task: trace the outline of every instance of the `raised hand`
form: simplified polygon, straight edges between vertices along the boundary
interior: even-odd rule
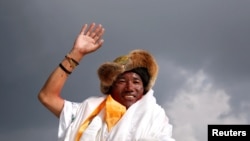
[[[61,92],[64,85],[69,75],[75,69],[76,65],[80,62],[84,55],[85,55],[96,50],[102,46],[103,42],[103,41],[102,37],[104,33],[104,29],[101,24],[96,26],[95,23],[91,23],[89,27],[86,23],[82,28],[74,43],[74,45],[70,52],[66,55],[60,64],[51,74],[40,91],[38,97],[42,104],[46,107],[54,114],[58,117],[59,117],[64,105],[64,100],[61,96]],[[72,64],[72,59],[74,63]],[[77,63],[74,62],[76,61]]]
[[[94,51],[101,47],[104,41],[102,38],[103,35],[105,30],[102,26],[101,24],[97,25],[95,23],[90,24],[89,28],[87,24],[86,24],[82,27],[81,31],[77,37],[74,43],[74,45],[72,51],[77,52],[82,55],[85,55]]]

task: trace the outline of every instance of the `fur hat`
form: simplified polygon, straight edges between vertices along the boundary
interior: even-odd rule
[[[100,88],[102,93],[104,94],[108,94],[110,89],[110,88],[115,80],[116,80],[117,76],[127,71],[130,71],[136,68],[146,68],[148,72],[150,77],[148,85],[144,88],[146,92],[151,88],[152,88],[154,84],[158,74],[158,65],[156,61],[152,55],[148,52],[144,50],[138,49],[134,50],[132,50],[129,54],[117,57],[113,62],[107,62],[101,65],[98,70],[97,72],[100,80]]]

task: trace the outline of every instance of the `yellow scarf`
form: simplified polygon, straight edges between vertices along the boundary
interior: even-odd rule
[[[110,131],[120,119],[126,111],[126,107],[121,104],[113,99],[111,95],[108,95],[106,99],[94,110],[91,114],[81,125],[79,129],[77,134],[76,135],[76,141],[79,141],[84,131],[85,131],[89,124],[95,116],[97,116],[101,110],[102,110],[105,106],[106,110],[104,118],[105,123],[106,122],[108,129],[108,131]]]

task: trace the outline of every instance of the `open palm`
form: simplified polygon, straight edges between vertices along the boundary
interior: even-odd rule
[[[74,49],[78,50],[82,55],[87,54],[96,50],[102,46],[104,39],[103,41],[102,37],[104,33],[104,29],[100,23],[97,27],[94,22],[88,28],[88,26],[86,23],[82,28],[80,33],[76,39],[74,45]]]

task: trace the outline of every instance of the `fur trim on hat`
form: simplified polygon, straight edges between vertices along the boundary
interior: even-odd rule
[[[146,92],[147,91],[152,88],[156,80],[158,73],[158,66],[156,61],[152,55],[148,52],[144,50],[138,49],[130,52],[129,54],[122,56],[117,57],[113,62],[107,62],[101,65],[98,70],[97,72],[100,80],[100,88],[102,93],[104,94],[108,94],[110,88],[115,80],[116,80],[117,76],[127,71],[140,67],[144,67],[147,69],[150,76],[150,79],[148,84],[145,88]]]

